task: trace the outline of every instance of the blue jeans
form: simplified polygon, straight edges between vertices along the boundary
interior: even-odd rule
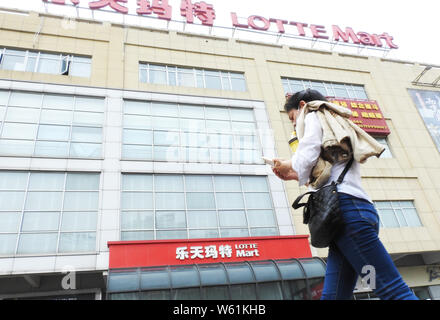
[[[369,278],[370,286],[378,297],[383,300],[419,300],[402,279],[390,256],[379,239],[379,217],[373,205],[367,201],[343,193],[339,193],[340,206],[345,224],[343,231],[336,237],[329,247],[328,259],[323,291],[321,300],[343,300],[352,299],[355,286],[359,275],[364,279]]]

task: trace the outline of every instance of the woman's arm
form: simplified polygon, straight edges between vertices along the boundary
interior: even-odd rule
[[[274,159],[275,165],[273,171],[278,177],[284,180],[298,180],[300,186],[305,185],[308,181],[310,174],[318,159],[321,152],[322,136],[322,128],[318,118],[315,112],[311,112],[305,116],[304,135],[299,141],[299,144],[297,150],[291,160],[286,160]]]
[[[292,169],[291,162],[290,160],[284,160],[285,162],[286,161],[285,167],[286,165],[286,169],[284,170],[283,160],[278,159],[274,159],[275,166],[278,166],[273,168],[272,169],[275,175],[279,178],[283,180],[298,180],[298,176],[296,172]],[[279,169],[279,168],[283,168],[283,174]]]

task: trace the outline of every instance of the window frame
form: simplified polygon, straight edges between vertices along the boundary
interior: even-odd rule
[[[28,72],[48,74],[59,75],[71,76],[70,71],[72,66],[75,62],[75,58],[80,58],[89,59],[89,61],[77,62],[84,65],[86,64],[90,65],[90,69],[87,77],[76,75],[74,76],[79,77],[90,78],[91,73],[91,69],[92,57],[86,56],[78,56],[70,54],[59,53],[55,53],[39,51],[26,50],[18,48],[14,49],[3,47],[0,51],[0,70],[6,70]],[[6,56],[9,50],[19,51],[23,52],[24,58],[24,70],[4,69],[3,63],[5,54]],[[38,71],[39,69],[42,54],[54,56],[52,57],[45,57],[49,60],[59,61],[59,69],[55,72],[44,72]],[[35,65],[33,66],[33,70],[28,71],[28,63],[30,58],[35,59]]]
[[[206,232],[215,231],[221,238],[224,231],[245,229],[247,233],[246,237],[250,237],[254,232],[264,229],[273,229],[271,235],[276,236],[280,234],[279,227],[279,223],[276,214],[276,209],[268,177],[266,176],[257,176],[265,181],[266,191],[245,191],[243,179],[249,176],[247,175],[236,176],[216,174],[146,174],[123,172],[121,176],[121,199],[123,198],[126,193],[134,194],[151,193],[152,200],[152,204],[151,208],[124,208],[121,201],[120,218],[120,237],[124,240],[124,232],[128,233],[137,232],[152,232],[152,240],[158,240],[157,233],[163,231],[184,231],[186,234],[186,239],[192,239],[191,232],[202,231]],[[217,198],[219,194],[231,193],[231,191],[216,190],[216,177],[238,177],[240,181],[240,191],[234,191],[242,196],[243,204],[243,208],[224,209],[220,208]],[[152,212],[153,218],[153,223],[152,228],[143,229],[143,228],[127,229],[123,228],[123,215],[130,212],[148,212]],[[163,228],[158,228],[156,214],[169,211],[184,212],[185,218],[185,227]],[[184,203],[183,208],[163,209],[157,208],[155,195],[158,194],[182,194]],[[190,208],[188,204],[187,194],[201,194],[207,193],[213,194],[214,202],[214,208]],[[182,189],[172,191],[156,190],[156,176],[166,177],[167,176],[173,176],[183,181]],[[124,176],[130,176],[145,177],[149,181],[152,176],[151,190],[133,190],[124,188]],[[243,211],[246,224],[242,226],[221,226],[221,213],[224,211]],[[215,219],[214,226],[190,226],[190,220],[189,215],[193,212],[209,212],[215,212]],[[273,223],[270,225],[252,225],[249,220],[248,211],[256,211],[258,210],[267,211],[271,210],[273,215]],[[268,194],[271,208],[248,208],[246,201],[246,194],[258,194],[256,193]],[[187,177],[205,177],[209,178],[212,189],[210,190],[197,191],[190,189],[187,185]]]
[[[26,181],[24,185],[19,188],[17,192],[23,192],[22,206],[20,210],[16,209],[12,210],[4,209],[0,209],[0,215],[4,213],[15,213],[20,215],[19,220],[18,227],[15,232],[0,232],[0,235],[16,235],[16,239],[13,253],[7,254],[0,254],[0,257],[6,257],[53,255],[94,253],[98,250],[97,246],[98,242],[99,204],[100,183],[101,175],[99,172],[69,172],[65,171],[61,172],[41,171],[43,172],[25,171],[0,170],[0,173],[6,172],[21,173],[26,176]],[[32,252],[20,253],[20,245],[23,238],[21,237],[27,235],[56,235],[55,251],[45,252],[38,251]],[[89,234],[94,234],[95,240],[93,250],[79,251],[59,251],[63,236],[67,234],[78,234],[82,235]],[[43,230],[35,229],[23,230],[25,219],[25,215],[41,213],[51,213],[58,214],[57,229]],[[90,193],[97,193],[96,202],[96,208],[90,209],[69,209],[65,207],[66,195],[73,192]],[[60,193],[61,199],[59,208],[34,208],[36,207],[27,208],[30,193]],[[65,214],[69,215],[71,213],[77,213],[94,214],[91,220],[95,220],[94,229],[80,228],[76,230],[66,229],[63,228],[63,218]],[[42,174],[55,174],[60,176],[62,180],[62,184],[58,185],[54,188],[49,185],[42,188],[32,188],[30,184],[32,174]],[[68,186],[68,177],[74,175],[85,175],[94,175],[98,182],[95,189],[76,189]],[[0,191],[7,191],[5,188]]]
[[[379,216],[380,224],[381,227],[389,229],[396,228],[414,228],[423,227],[422,221],[421,221],[419,213],[414,203],[414,200],[374,200],[374,205]],[[397,222],[399,226],[387,226],[382,222],[383,220],[381,210],[392,210],[393,217]],[[418,219],[419,225],[410,225],[403,209],[414,209]],[[406,224],[407,225],[402,225],[399,216],[396,212],[397,210],[401,210],[402,216]],[[389,204],[391,207],[378,208],[376,203],[382,203]],[[402,207],[400,202],[409,202],[413,205],[410,207]],[[398,206],[396,202],[400,204]],[[393,202],[395,204],[393,207]]]
[[[289,92],[285,92],[285,94],[292,94],[296,92],[292,90],[292,85],[290,84],[294,81],[300,81],[304,89],[309,88],[314,89],[313,83],[320,83],[325,89],[327,93],[326,96],[337,98],[351,99],[358,100],[369,100],[369,96],[366,89],[364,85],[354,84],[348,83],[334,82],[317,80],[301,79],[299,78],[281,77],[282,83],[287,85],[289,89]],[[335,86],[344,86],[345,91],[348,95],[339,97],[336,94]],[[357,98],[358,96],[357,92],[361,88],[363,89],[363,93],[367,98]],[[356,95],[356,98],[350,97],[350,92],[354,92]],[[286,87],[283,84],[284,92]]]
[[[230,91],[243,92],[247,92],[248,90],[247,84],[244,72],[237,72],[222,70],[206,69],[184,66],[180,66],[159,64],[155,64],[139,61],[139,80],[141,83],[156,84],[156,83],[151,82],[150,75],[151,68],[158,66],[166,68],[166,85],[171,86],[179,86],[217,90]],[[206,72],[217,72],[221,88],[207,88],[207,76]],[[179,70],[185,70],[185,69],[189,70],[183,74],[192,74],[194,84],[191,86],[187,86],[179,83]],[[232,79],[244,80],[244,90],[241,90],[234,88]],[[146,82],[142,81],[141,73],[146,72]],[[202,77],[203,88],[199,86],[198,76]],[[171,73],[175,77],[172,82],[170,81]],[[225,78],[228,82],[228,85],[225,84]]]
[[[60,95],[56,93],[37,93],[40,100],[31,106],[21,106],[11,105],[11,98],[13,94],[34,94],[34,92],[13,90],[0,90],[8,93],[7,103],[5,110],[4,118],[0,120],[1,125],[0,130],[0,142],[6,142],[17,141],[17,143],[28,143],[32,145],[30,153],[26,152],[26,154],[18,152],[13,154],[7,153],[1,153],[2,155],[40,157],[46,158],[91,159],[102,159],[103,155],[105,118],[104,117],[106,110],[106,101],[104,97],[94,97],[79,95]],[[19,137],[11,139],[5,138],[3,133],[5,124],[31,124],[37,127],[36,134],[33,139],[23,139]],[[39,138],[40,128],[46,126],[57,126],[68,127],[68,134],[69,136],[67,140]],[[101,130],[101,142],[93,142],[86,139],[80,140],[73,140],[73,135],[75,128],[91,128]],[[47,96],[59,96],[72,98],[72,104],[70,108],[60,108],[56,109],[51,106],[46,106],[44,101]],[[38,118],[30,120],[22,119],[7,119],[9,108],[33,110]],[[84,110],[78,107],[77,101],[82,101],[82,99],[99,99],[102,103],[102,109],[94,111]],[[66,149],[59,153],[41,153],[37,152],[38,145],[57,145],[55,144],[66,143]],[[99,154],[88,155],[84,154],[77,156],[74,155],[74,147],[81,144],[90,146],[94,145]],[[81,115],[83,114],[99,116],[101,119],[99,124],[90,122],[84,123],[75,122],[75,115]],[[43,119],[44,114],[48,112],[59,112],[69,114],[68,118],[58,121],[47,121]]]
[[[122,155],[122,160],[141,161],[155,161],[164,162],[171,161],[191,163],[252,164],[263,164],[261,157],[263,149],[258,130],[258,123],[256,119],[255,110],[251,108],[223,107],[205,105],[176,103],[171,105],[176,106],[177,114],[163,116],[155,115],[154,108],[160,108],[161,101],[141,101],[129,99],[124,99],[122,131],[121,141],[124,149],[139,148],[152,151],[147,160],[143,156],[129,155],[123,150]],[[151,143],[142,143],[126,142],[125,134],[133,131],[150,132],[153,140]],[[164,131],[179,138],[179,142],[171,143],[167,146],[155,143],[154,134]],[[174,148],[178,158],[173,157],[165,158],[157,158],[155,149],[164,147],[169,149]],[[142,114],[125,110],[125,102],[136,103],[148,106]],[[186,107],[196,107],[201,109],[202,118],[195,118],[184,115],[182,110]],[[207,114],[211,108],[226,110],[228,120],[219,120]],[[160,122],[153,120],[160,118],[177,123],[171,127],[160,127]],[[247,111],[250,117],[240,119],[234,117],[234,110]],[[127,123],[125,119],[135,118],[144,124],[151,123],[151,125],[142,127],[135,124]],[[193,121],[202,124],[195,128],[183,126],[186,121]],[[190,136],[197,136],[199,140],[194,144],[187,141]],[[212,138],[221,143],[219,147],[212,147]],[[236,128],[232,128],[236,126],[254,127],[252,130]],[[220,126],[218,130],[212,127],[213,122],[219,122]],[[224,129],[226,124],[230,128],[227,133]],[[197,158],[191,157],[196,149]]]

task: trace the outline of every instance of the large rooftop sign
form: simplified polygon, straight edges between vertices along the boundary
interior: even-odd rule
[[[287,27],[294,28],[294,32],[299,36],[306,37],[306,29],[309,29],[314,39],[330,39],[325,26],[292,21],[270,18],[268,19],[264,17],[255,15],[250,16],[246,21],[239,22],[236,13],[231,13],[232,21],[234,27],[243,28],[250,28],[262,31],[267,31],[270,27],[272,23],[277,25],[278,33],[284,34]],[[355,44],[360,44],[368,46],[373,46],[382,47],[384,43],[391,49],[397,49],[398,47],[393,42],[393,37],[386,33],[382,33],[381,35],[374,34],[370,34],[366,32],[360,32],[356,33],[351,27],[348,27],[343,30],[337,25],[332,25],[333,40],[337,41],[351,42]]]
[[[335,42],[333,43],[343,42],[347,44],[358,45],[367,47],[397,49],[397,45],[393,43],[393,37],[385,32],[381,34],[370,33],[361,31],[356,33],[351,27],[342,28],[334,24],[329,30],[322,25],[303,23],[305,22],[290,21],[257,15],[252,15],[247,18],[239,18],[235,12],[230,12],[232,28],[252,30],[263,32],[268,32],[270,28],[275,27],[276,32],[280,35],[287,34],[296,37],[307,39]],[[180,14],[187,23],[193,24],[196,18],[203,25],[213,27],[216,16],[214,6],[203,1],[197,2],[193,0],[131,0],[136,6],[136,14],[139,16],[148,16],[152,15],[160,19],[172,21],[172,7],[170,3],[180,1]],[[129,0],[100,0],[96,1],[86,0],[42,0],[43,2],[61,5],[71,5],[76,6],[87,3],[90,10],[106,9],[123,14],[128,14],[129,10]]]

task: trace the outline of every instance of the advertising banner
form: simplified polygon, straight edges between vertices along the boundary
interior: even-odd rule
[[[434,91],[422,90],[408,89],[410,94],[432,138],[437,147],[437,148],[440,153],[440,91]]]
[[[352,113],[352,117],[350,119],[357,125],[372,136],[386,136],[390,134],[390,131],[387,125],[383,115],[379,107],[377,102],[373,100],[362,100],[346,99],[334,98],[328,97],[328,101],[351,109]]]

